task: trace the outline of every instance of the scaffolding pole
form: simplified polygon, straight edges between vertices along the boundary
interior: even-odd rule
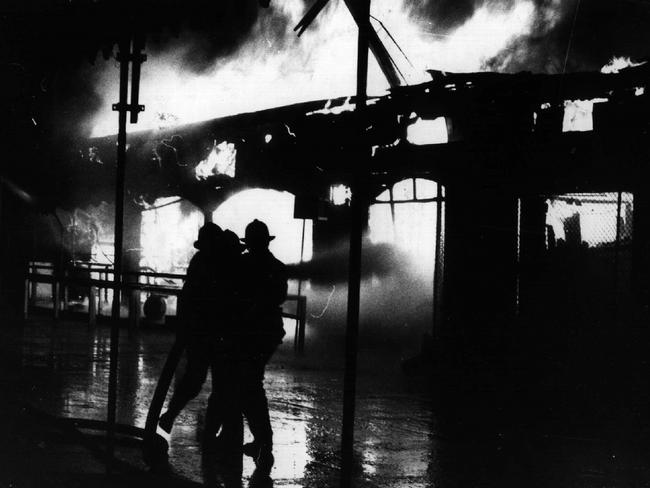
[[[441,305],[439,302],[441,274],[442,270],[441,268],[442,254],[441,244],[442,236],[442,197],[441,184],[436,182],[437,189],[436,214],[435,247],[434,253],[433,288],[432,292],[433,296],[432,307],[432,327],[431,336],[434,340],[440,338],[441,334],[441,325],[442,321],[441,312]]]
[[[114,283],[110,342],[108,400],[107,413],[107,472],[110,474],[114,455],[117,394],[117,375],[119,352],[119,324],[121,304],[121,290],[123,246],[124,196],[125,177],[127,108],[129,65],[129,58],[131,47],[130,35],[121,41],[119,47],[119,57],[120,69],[118,121],[119,125],[117,143],[117,161],[115,191],[114,261],[114,270],[113,277]]]
[[[113,291],[113,301],[112,305],[109,368],[108,402],[107,409],[107,473],[111,474],[114,457],[117,400],[117,384],[119,352],[119,327],[121,304],[121,292],[123,268],[124,201],[125,190],[126,146],[126,137],[127,114],[131,114],[131,123],[137,123],[137,114],[145,108],[139,102],[140,65],[147,59],[141,52],[144,48],[144,36],[136,34],[125,33],[119,43],[119,49],[118,60],[120,64],[119,87],[119,102],[113,105],[113,110],[118,112],[117,160],[115,191],[115,209]],[[131,84],[131,104],[128,100],[129,90],[129,63],[133,64],[133,70]]]
[[[341,486],[345,487],[352,486],[352,476],[354,461],[354,432],[359,322],[360,300],[362,237],[365,216],[364,207],[366,203],[364,173],[370,154],[364,139],[363,122],[366,116],[368,57],[369,52],[370,12],[370,0],[357,0],[358,14],[356,18],[359,29],[358,47],[356,111],[359,124],[359,140],[358,151],[359,159],[353,163],[351,189],[352,193],[350,206],[351,216],[349,267],[345,361],[343,409],[342,434],[342,461]]]

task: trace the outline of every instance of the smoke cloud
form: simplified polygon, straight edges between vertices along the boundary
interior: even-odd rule
[[[623,56],[638,60],[647,58],[649,54],[650,32],[647,28],[650,17],[650,3],[631,1],[614,2],[603,0],[582,1],[578,0],[536,0],[536,8],[535,19],[529,32],[515,39],[500,53],[485,64],[485,69],[509,72],[527,71],[551,73],[598,70],[613,58]]]
[[[416,67],[417,74],[407,80],[412,83],[426,80],[425,67],[452,71],[483,70],[514,72],[523,70],[552,73],[581,70],[596,70],[618,55],[640,60],[648,56],[650,5],[642,0],[439,0],[372,1],[373,14],[384,23]],[[341,40],[346,34],[335,27],[350,17],[341,0],[332,0],[303,37],[297,38],[292,29],[312,4],[312,0],[273,0],[269,9],[261,9],[257,0],[189,0],[178,2],[161,2],[160,9],[143,12],[149,32],[146,50],[150,57],[143,67],[143,77],[163,62],[173,66],[181,85],[187,77],[218,73],[217,66],[236,64],[255,47],[260,67],[246,61],[239,69],[249,78],[258,80],[263,92],[279,92],[272,85],[275,76],[266,76],[267,71],[279,69],[292,85],[306,77],[335,88],[331,96],[349,95],[354,86],[354,45]],[[117,66],[113,59],[106,61],[92,51],[101,47],[100,39],[109,38],[118,14],[109,9],[101,21],[83,18],[63,10],[37,17],[14,18],[4,23],[0,40],[12,49],[0,52],[4,60],[26,66],[35,109],[25,121],[31,123],[31,116],[46,131],[69,137],[90,135],[99,112],[111,118],[110,133],[114,132],[115,118],[109,108],[117,99]],[[373,21],[374,26],[405,73],[409,70],[408,64],[378,23]],[[317,90],[305,88],[303,83],[300,90],[309,98],[318,96]],[[166,79],[164,69],[153,75],[158,84]],[[55,47],[66,56],[52,56],[47,46]],[[324,44],[337,55],[328,56],[318,46]],[[498,18],[498,22],[486,27],[484,17]],[[276,105],[292,102],[287,97],[279,96]],[[93,67],[88,60],[93,54],[97,58]],[[507,17],[520,9],[519,18]],[[151,101],[143,100],[150,114]],[[295,61],[282,60],[281,52]],[[509,33],[495,42],[501,31]],[[350,21],[351,38],[353,43],[354,27]],[[350,72],[350,84],[342,71]],[[341,50],[347,55],[345,60],[338,54]],[[296,70],[305,70],[301,79]],[[274,67],[266,61],[274,57]],[[320,30],[320,36],[309,36]]]
[[[292,23],[295,19],[282,6],[282,2],[272,2],[268,9],[260,9],[258,0],[222,0],[217,2],[212,2],[212,7],[208,10],[195,9],[194,15],[190,15],[180,24],[178,35],[167,32],[154,36],[149,43],[149,50],[154,56],[164,54],[182,47],[182,52],[179,58],[180,68],[199,74],[214,68],[215,63],[234,54],[251,36],[262,35],[270,45],[277,49],[282,47],[293,27]]]
[[[411,8],[411,15],[418,20],[428,23],[431,28],[440,34],[449,34],[469,20],[476,12],[481,7],[488,6],[491,10],[498,11],[510,10],[516,2],[516,0],[446,0],[442,1],[430,0],[410,0]]]

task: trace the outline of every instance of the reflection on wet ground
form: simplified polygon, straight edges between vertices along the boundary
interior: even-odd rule
[[[362,355],[357,401],[356,444],[357,462],[354,487],[502,486],[513,482],[526,486],[534,479],[537,486],[648,486],[647,456],[650,452],[646,442],[629,440],[623,435],[585,437],[553,434],[504,412],[485,416],[475,412],[495,407],[459,403],[443,409],[435,399],[432,388],[423,388],[423,382],[402,376],[397,358]],[[32,320],[23,328],[2,328],[0,385],[15,401],[24,402],[40,411],[60,417],[104,420],[106,415],[109,351],[109,328],[102,326],[91,328],[80,322]],[[266,383],[275,435],[275,465],[271,473],[275,487],[338,486],[340,470],[340,438],[342,403],[342,374],[340,354],[332,354],[327,358],[295,358],[287,344],[269,366]],[[122,333],[120,353],[118,422],[144,428],[147,408],[174,335],[166,331],[143,330],[136,334]],[[170,463],[174,473],[200,483],[204,482],[200,444],[209,384],[178,418],[171,440]],[[121,459],[143,468],[137,449],[120,452]],[[244,479],[250,479],[255,468],[248,457],[244,463]]]
[[[268,368],[266,383],[274,432],[276,462],[271,474],[275,486],[329,486],[338,480],[340,465],[339,451],[342,404],[342,371],[338,360],[319,368],[311,367],[309,358],[302,362],[294,358],[289,345],[279,352]],[[41,410],[62,417],[105,420],[106,412],[110,345],[108,327],[89,328],[85,324],[66,321],[55,323],[46,319],[28,322],[20,336],[4,341],[3,349],[20,349],[21,382],[15,386],[23,400]],[[358,413],[359,477],[374,485],[374,480],[389,477],[391,486],[409,486],[426,485],[428,465],[430,408],[426,401],[402,390],[399,380],[389,385],[384,380],[381,391],[374,388],[360,399]],[[119,423],[144,427],[148,406],[165,359],[173,341],[173,334],[165,331],[143,330],[136,334],[121,334],[117,417]],[[196,481],[202,481],[200,441],[210,381],[206,381],[205,389],[180,415],[174,428],[170,448],[170,463],[175,473]],[[249,479],[255,469],[252,461],[246,457],[244,464],[244,477]]]

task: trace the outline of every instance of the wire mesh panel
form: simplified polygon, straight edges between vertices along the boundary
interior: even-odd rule
[[[633,195],[626,192],[610,192],[606,193],[574,193],[550,196],[546,201],[546,265],[549,282],[548,295],[538,298],[549,301],[550,309],[560,313],[560,321],[577,326],[605,327],[620,320],[630,310],[631,262]]]

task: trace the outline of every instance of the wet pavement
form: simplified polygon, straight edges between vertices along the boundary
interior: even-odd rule
[[[631,437],[624,433],[579,435],[570,426],[535,422],[513,414],[489,394],[464,397],[468,401],[441,402],[430,378],[408,377],[400,370],[398,355],[361,351],[356,416],[354,487],[444,487],[517,485],[562,487],[650,486],[650,447],[644,437]],[[45,478],[54,486],[75,486],[70,477],[74,475],[80,487],[89,479],[103,479],[105,458],[92,450],[103,442],[98,433],[58,425],[57,418],[105,419],[108,387],[109,328],[101,324],[92,328],[81,322],[36,318],[22,326],[5,326],[2,330],[0,386],[5,390],[3,459],[0,463],[0,486],[46,486]],[[305,487],[338,486],[340,475],[340,437],[342,410],[342,347],[331,345],[319,352],[297,359],[286,343],[269,365],[266,383],[274,432],[276,462],[271,472],[273,487]],[[135,334],[121,333],[117,422],[144,428],[148,405],[174,336],[165,330],[142,330]],[[170,451],[171,477],[157,483],[162,486],[167,482],[179,483],[183,480],[213,486],[214,480],[207,476],[200,443],[209,388],[208,381],[203,391],[181,414],[173,430]],[[121,438],[117,442],[118,471],[132,482],[148,470],[140,457],[139,445],[133,439]],[[246,457],[243,476],[245,486],[251,479],[255,465]],[[26,458],[36,460],[47,477],[36,478]],[[488,410],[497,412],[493,415],[476,414]],[[120,486],[132,486],[121,478]]]

